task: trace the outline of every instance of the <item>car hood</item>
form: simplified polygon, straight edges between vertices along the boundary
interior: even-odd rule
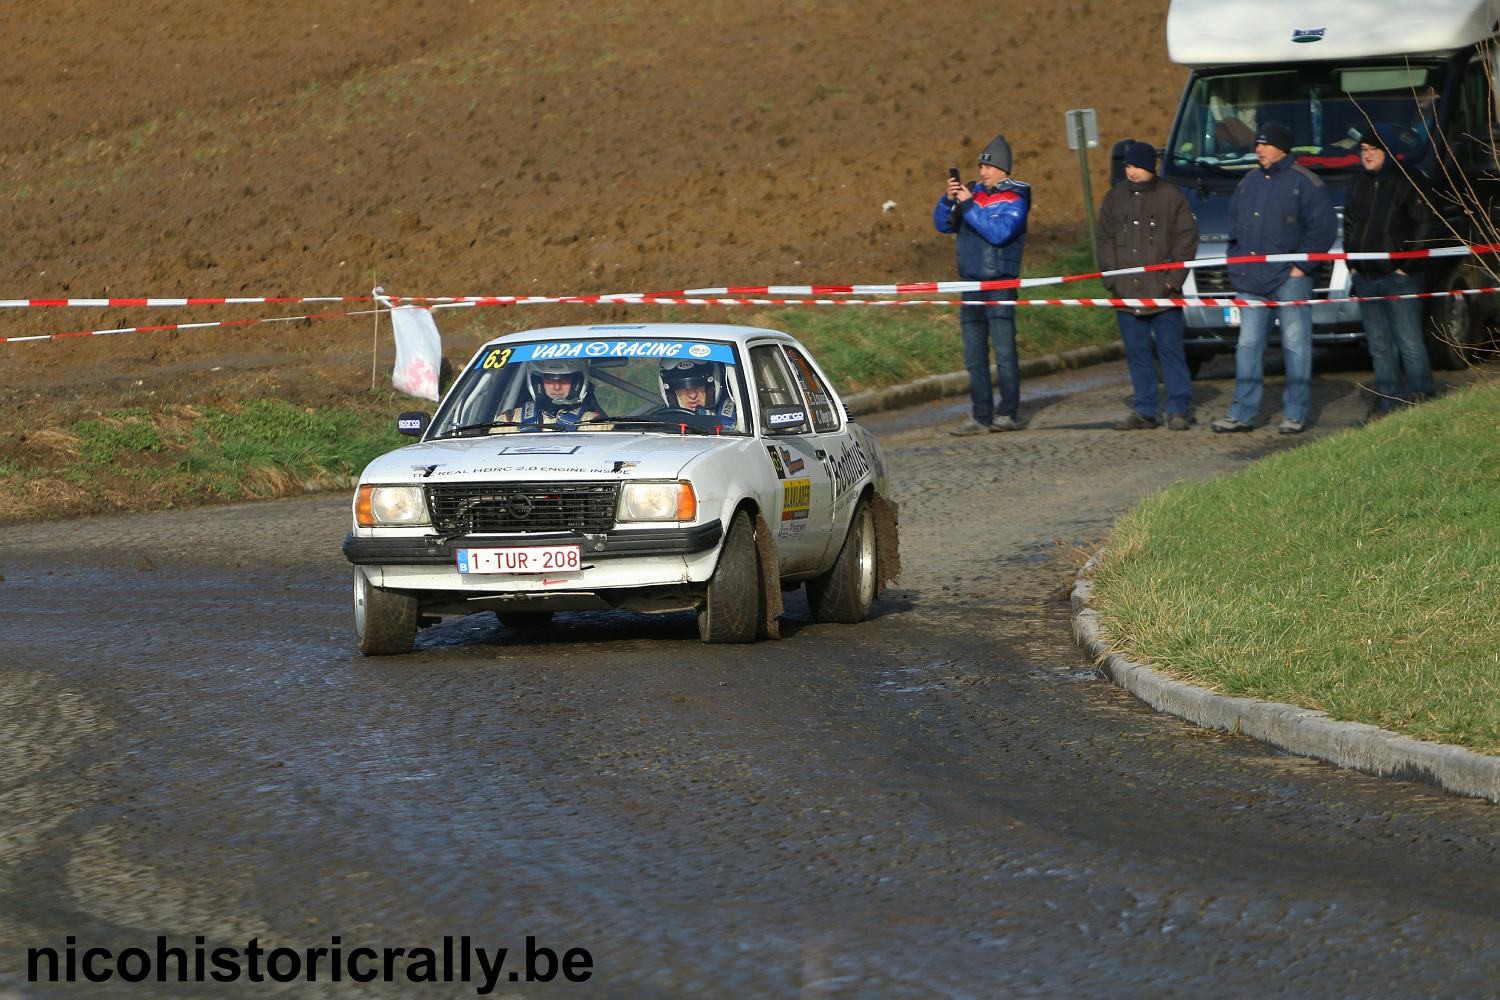
[[[677,479],[689,462],[712,451],[744,444],[748,439],[740,437],[650,435],[601,432],[581,432],[538,435],[501,435],[425,442],[402,448],[377,458],[365,468],[360,481],[394,483],[411,481],[526,480],[541,477],[560,480],[595,480],[601,478]]]

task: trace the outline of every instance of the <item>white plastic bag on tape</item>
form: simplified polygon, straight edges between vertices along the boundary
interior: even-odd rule
[[[416,306],[396,306],[391,312],[396,348],[392,384],[396,390],[410,395],[435,401],[439,399],[439,381],[442,359],[440,335],[430,310]]]

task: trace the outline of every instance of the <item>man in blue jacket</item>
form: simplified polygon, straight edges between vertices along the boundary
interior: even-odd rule
[[[1324,252],[1331,247],[1339,229],[1335,209],[1319,177],[1294,162],[1290,129],[1276,123],[1266,123],[1256,137],[1255,153],[1259,167],[1242,178],[1229,204],[1229,257]],[[1312,364],[1310,304],[1243,308],[1237,348],[1235,393],[1228,414],[1212,423],[1212,430],[1220,433],[1253,431],[1263,396],[1263,360],[1273,308],[1280,325],[1285,378],[1281,434],[1302,433],[1308,418]],[[1309,301],[1312,296],[1311,264],[1269,263],[1230,264],[1228,271],[1231,284],[1238,298],[1265,301]]]
[[[938,232],[956,233],[957,268],[961,280],[981,280],[1019,278],[1031,197],[1030,185],[1011,178],[1012,154],[1004,135],[998,135],[978,156],[980,181],[967,187],[951,174],[946,192],[935,205],[934,222]],[[959,309],[965,368],[969,375],[971,394],[971,417],[949,432],[958,435],[1018,430],[1019,388],[1020,377],[1016,338],[1014,305],[964,306]],[[1016,289],[964,291],[964,301],[1015,301]],[[993,343],[999,386],[998,416],[993,398],[989,353]]]

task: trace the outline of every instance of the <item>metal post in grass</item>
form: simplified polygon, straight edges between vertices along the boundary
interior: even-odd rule
[[[1077,149],[1079,157],[1084,201],[1085,205],[1084,218],[1088,231],[1094,266],[1098,268],[1097,240],[1094,221],[1095,211],[1092,200],[1087,154],[1087,149],[1099,146],[1099,139],[1096,114],[1094,108],[1072,109],[1065,112],[1065,123],[1069,149]]]
[[[380,305],[377,300],[374,312],[374,325],[372,333],[372,377],[370,389],[372,393],[377,389],[377,371],[378,333],[380,314]],[[372,298],[381,294],[383,290],[378,285],[373,270],[372,273],[372,282],[374,286],[372,294]]]

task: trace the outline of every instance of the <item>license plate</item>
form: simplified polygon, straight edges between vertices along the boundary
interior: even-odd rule
[[[1223,312],[1224,324],[1236,327],[1240,325],[1240,306],[1224,307]]]
[[[457,549],[456,556],[458,572],[462,574],[481,574],[573,572],[582,570],[580,545],[558,545],[487,549]]]

